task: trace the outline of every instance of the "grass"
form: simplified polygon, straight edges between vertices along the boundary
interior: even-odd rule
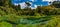
[[[0,27],[12,27],[12,24],[2,21],[1,23],[0,21]]]
[[[18,25],[16,25],[17,27],[60,27],[60,15],[40,15],[40,14],[36,14],[36,16],[20,15],[19,17],[18,15],[14,14],[15,12],[12,10],[13,14],[12,13],[10,13],[11,12],[11,10],[7,9],[8,12],[9,12],[9,14],[7,16],[6,13],[4,11],[0,9],[0,27],[12,27],[13,25],[11,23],[9,23],[4,20],[7,20],[13,22],[14,24],[15,22],[18,23]],[[38,19],[38,18],[43,19],[42,21],[39,22],[39,23],[35,23],[35,22],[33,24],[30,24],[30,23],[27,24],[22,24],[20,22],[21,21],[21,18],[24,19],[24,20],[28,18],[34,18],[34,19]],[[30,20],[27,20],[27,22],[30,22]],[[46,23],[43,23],[43,22],[46,22]],[[35,20],[34,20],[35,21]],[[26,22],[26,21],[25,21]],[[32,21],[33,22],[33,21]],[[38,22],[38,21],[37,21]]]
[[[23,16],[11,15],[5,15],[1,17],[0,16],[0,21],[3,20],[5,20],[5,18],[8,20],[15,22],[18,22],[19,24],[18,23],[17,27],[60,27],[60,15],[48,15],[50,16],[45,15],[38,17],[40,16],[25,16],[21,15]],[[41,25],[37,23],[35,24],[25,24],[27,25],[21,24],[19,22],[20,17],[21,18],[37,18],[35,19],[40,18],[47,20],[49,21],[47,22],[45,23],[47,24],[43,24]],[[4,25],[5,23],[7,27],[9,26],[9,27],[13,25],[11,24],[10,24],[7,22],[0,22],[1,26],[0,24],[0,27],[6,26]],[[50,20],[48,20],[49,18]],[[50,19],[50,18],[51,18],[52,19]]]

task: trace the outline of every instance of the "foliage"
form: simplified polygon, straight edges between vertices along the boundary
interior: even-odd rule
[[[55,8],[54,5],[50,5],[50,6],[43,6],[41,7],[41,6],[39,6],[36,9],[31,9],[31,8],[24,8],[24,9],[22,9],[20,8],[20,5],[17,6],[15,6],[11,3],[11,0],[7,0],[4,2],[4,0],[1,0],[0,3],[3,3],[0,5],[0,27],[12,27],[13,25],[18,27],[60,27],[60,8]],[[20,23],[21,19],[30,19],[30,20],[28,20],[26,22],[29,22],[30,23],[30,20],[33,20],[33,19],[42,19],[42,21],[40,22],[40,23],[35,23],[35,24],[22,24]],[[31,5],[29,3],[26,3],[29,6]],[[46,23],[43,23],[43,22],[48,21]],[[36,21],[38,22],[37,20]],[[41,25],[40,24],[41,23]],[[2,5],[2,6],[1,5]],[[25,20],[24,20],[25,21]],[[40,20],[39,21],[40,21]],[[33,22],[33,21],[32,21]],[[24,22],[25,23],[25,22]],[[42,22],[42,23],[41,22]],[[42,23],[43,23],[43,24]]]
[[[12,24],[5,22],[0,22],[0,27],[12,27]]]

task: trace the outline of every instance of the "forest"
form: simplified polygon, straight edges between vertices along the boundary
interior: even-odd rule
[[[60,1],[58,4],[55,0],[51,5],[47,6],[41,6],[43,7],[39,6],[35,9],[27,8],[29,7],[22,9],[21,10],[20,5],[16,6],[12,5],[11,0],[0,0],[0,27],[60,27]],[[31,5],[29,3],[25,3],[29,6]],[[56,2],[56,3],[55,4],[55,2]]]

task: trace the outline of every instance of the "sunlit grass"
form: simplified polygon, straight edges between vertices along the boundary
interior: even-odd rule
[[[12,27],[12,24],[2,21],[1,23],[0,21],[0,27]]]

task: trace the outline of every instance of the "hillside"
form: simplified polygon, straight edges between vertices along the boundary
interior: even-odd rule
[[[60,27],[60,8],[57,8],[56,9],[55,5],[44,6],[40,7],[42,6],[39,6],[35,9],[31,10],[33,9],[29,8],[22,9],[18,6],[16,6],[12,5],[10,0],[6,0],[4,3],[4,0],[1,0],[0,3],[0,27]],[[56,6],[60,7],[58,5],[58,4]]]

